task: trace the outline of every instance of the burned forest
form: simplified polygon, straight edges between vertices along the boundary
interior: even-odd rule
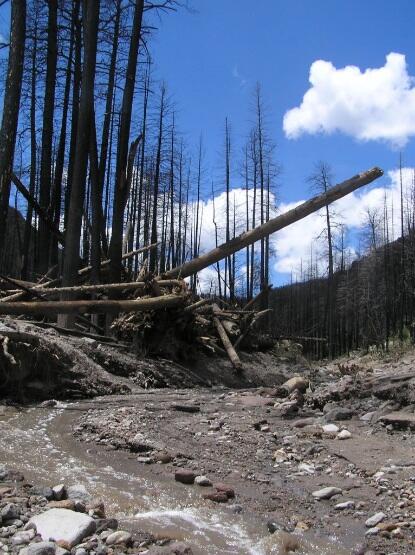
[[[373,39],[366,58],[361,29],[369,20],[366,0],[358,22],[349,3],[316,0],[313,13],[305,1],[266,0],[258,7],[245,0],[2,0],[0,12],[0,552],[23,555],[286,555],[293,552],[309,555],[414,554],[415,506],[415,168],[411,166],[415,116],[415,87],[401,34],[393,34],[397,47],[377,45],[376,24],[364,28]],[[375,16],[380,26],[394,18],[397,30],[408,25],[400,11],[384,5]],[[384,67],[374,56],[389,48]]]

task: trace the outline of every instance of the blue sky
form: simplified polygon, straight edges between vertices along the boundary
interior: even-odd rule
[[[337,179],[341,180],[361,170],[377,165],[389,170],[397,166],[399,151],[384,142],[376,141],[360,142],[341,133],[329,135],[304,135],[295,140],[286,138],[282,126],[284,112],[299,105],[308,87],[310,64],[319,59],[330,61],[338,68],[353,64],[362,69],[383,67],[387,53],[396,52],[406,55],[409,73],[415,76],[415,43],[413,29],[415,17],[415,2],[407,0],[388,1],[324,0],[260,0],[256,2],[245,0],[189,0],[194,11],[180,10],[176,13],[164,16],[159,23],[159,30],[152,42],[152,50],[158,75],[165,79],[180,111],[180,125],[191,141],[203,131],[208,163],[213,169],[219,165],[223,123],[226,116],[231,119],[235,143],[244,137],[250,125],[249,109],[256,80],[261,83],[266,101],[270,109],[270,130],[277,145],[277,157],[283,168],[280,190],[280,200],[288,202],[307,197],[309,192],[305,179],[318,159],[328,161],[332,166]],[[410,139],[403,150],[404,164],[411,165],[414,157],[414,141]]]

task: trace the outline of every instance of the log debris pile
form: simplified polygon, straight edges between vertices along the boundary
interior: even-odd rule
[[[0,280],[0,314],[9,314],[34,318],[47,316],[48,320],[61,313],[76,313],[75,329],[64,332],[96,337],[97,332],[104,341],[110,339],[105,333],[106,317],[101,315],[112,314],[116,315],[109,327],[112,339],[129,343],[137,353],[151,355],[160,355],[178,361],[188,360],[197,355],[199,349],[228,357],[236,370],[242,370],[242,365],[238,352],[242,348],[255,349],[264,344],[261,333],[255,333],[258,322],[270,311],[254,309],[262,294],[258,295],[245,309],[235,303],[231,306],[222,300],[214,298],[200,298],[191,293],[184,279],[156,279],[150,276],[143,276],[140,281],[93,285],[84,283],[73,287],[56,287],[56,280],[43,281],[39,283],[25,282],[2,276]],[[59,301],[62,292],[77,298],[69,301]],[[49,322],[50,327],[60,328],[53,322]],[[87,273],[80,273],[80,277],[86,277]],[[117,299],[109,298],[115,294]]]
[[[110,260],[102,260],[101,265],[101,284],[88,283],[91,266],[79,270],[77,283],[70,287],[61,287],[60,279],[51,279],[50,275],[57,272],[54,268],[36,284],[0,275],[0,315],[14,315],[18,317],[46,317],[49,322],[57,316],[70,314],[74,319],[70,326],[77,334],[106,336],[111,331],[116,338],[129,341],[138,352],[150,354],[158,353],[177,361],[190,358],[197,348],[227,356],[237,372],[242,369],[242,362],[238,353],[242,347],[259,348],[265,344],[258,330],[258,323],[269,314],[269,310],[260,309],[258,300],[270,289],[267,284],[257,296],[244,306],[229,304],[219,299],[198,298],[190,293],[185,279],[297,221],[380,177],[384,173],[378,168],[373,168],[341,183],[321,194],[288,211],[194,259],[159,276],[153,276],[147,272],[146,261],[149,253],[158,248],[156,243],[123,255],[124,260],[142,256],[142,268],[137,281],[129,281],[127,268],[124,273],[124,281],[120,283],[106,283],[106,271],[110,266]]]

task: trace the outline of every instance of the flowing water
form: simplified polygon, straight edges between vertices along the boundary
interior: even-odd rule
[[[28,480],[38,484],[48,485],[65,484],[83,484],[94,496],[104,499],[107,515],[120,519],[120,527],[139,530],[163,537],[168,537],[190,542],[195,554],[224,555],[267,555],[284,553],[284,537],[267,533],[264,522],[248,511],[236,515],[230,508],[219,506],[211,507],[202,502],[197,488],[187,487],[168,479],[154,467],[139,465],[131,454],[105,450],[92,444],[80,443],[73,439],[70,432],[71,424],[80,412],[93,405],[86,403],[78,405],[62,404],[50,409],[36,407],[0,416],[0,463],[4,463],[23,472]],[[312,555],[346,555],[351,553],[340,548],[334,537],[325,542],[308,538],[301,538],[302,553]]]

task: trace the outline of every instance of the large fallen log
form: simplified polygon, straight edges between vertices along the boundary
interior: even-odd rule
[[[139,254],[148,251],[157,247],[158,243],[154,243],[141,248],[130,252],[123,255],[121,259],[125,260],[131,257]],[[44,288],[50,288],[56,285],[59,285],[61,281],[59,278],[46,283],[42,283],[34,286],[32,290],[36,290]],[[6,302],[17,301],[24,297],[25,292],[20,292],[9,296],[1,298],[0,302]],[[88,266],[83,268],[78,271],[78,276],[81,277],[87,274],[92,270],[92,266]],[[109,259],[101,262],[101,268],[109,265],[110,261]]]
[[[207,267],[268,236],[273,233],[282,229],[298,221],[329,204],[343,197],[357,189],[373,181],[383,175],[383,170],[376,167],[357,175],[335,186],[327,191],[307,201],[293,209],[270,220],[252,230],[247,231],[203,255],[202,255],[164,273],[163,278],[185,278],[193,275]]]
[[[103,301],[89,300],[65,301],[40,301],[0,303],[0,314],[27,315],[39,314],[50,315],[62,314],[105,313],[111,313],[116,314],[121,311],[128,312],[155,310],[176,306],[183,303],[186,297],[183,295],[165,295],[160,297],[139,299],[140,300],[107,300]]]
[[[34,290],[34,288],[28,288],[25,290],[29,293],[33,293],[47,295],[66,293],[74,293],[78,294],[91,293],[96,293],[108,291],[129,291],[134,290],[144,291],[147,287],[151,287],[152,281],[147,282],[143,281],[139,282],[133,281],[135,282],[126,282],[106,284],[86,285],[62,287],[43,288],[39,287]],[[183,282],[180,280],[173,279],[171,280],[162,280],[156,282],[159,287],[168,287],[181,286]]]

